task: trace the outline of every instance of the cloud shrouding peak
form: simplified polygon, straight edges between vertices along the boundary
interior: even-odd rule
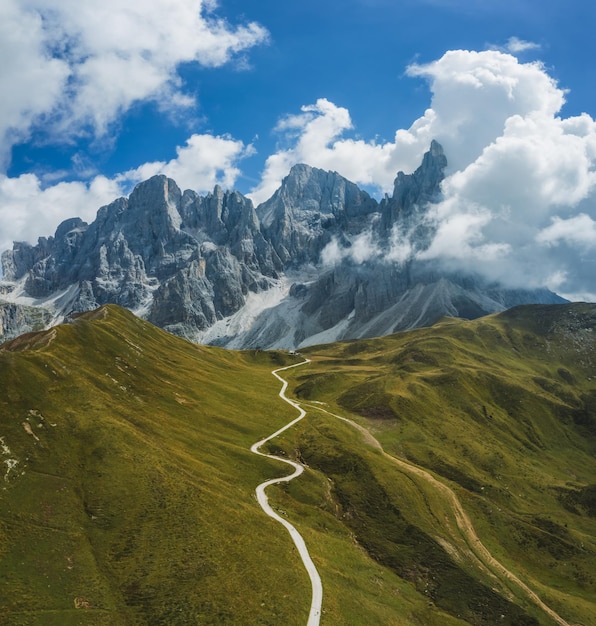
[[[154,100],[167,107],[189,106],[195,101],[182,92],[178,69],[181,63],[195,62],[210,67],[217,67],[229,61],[236,54],[266,40],[268,35],[264,28],[255,23],[234,27],[211,13],[214,3],[207,0],[146,0],[142,2],[73,0],[3,0],[0,4],[0,54],[12,62],[2,64],[0,71],[0,90],[5,96],[0,101],[0,156],[6,165],[13,144],[26,138],[33,127],[41,124],[52,133],[72,138],[82,131],[100,135],[135,102]]]
[[[411,65],[407,75],[426,81],[430,89],[429,107],[406,129],[397,129],[391,142],[353,138],[355,124],[347,109],[323,98],[280,120],[275,128],[284,147],[266,159],[262,180],[250,193],[256,204],[270,197],[293,165],[300,162],[336,172],[357,183],[391,193],[396,171],[413,172],[434,138],[443,145],[448,162],[442,202],[432,207],[429,218],[433,220],[438,234],[424,256],[455,268],[471,266],[488,277],[518,286],[548,286],[563,294],[596,300],[596,122],[587,114],[565,118],[561,114],[566,94],[540,63],[522,63],[513,55],[497,50],[478,52],[454,49],[432,63]],[[170,161],[146,163],[109,181],[99,176],[91,186],[65,183],[42,191],[34,176],[0,180],[2,245],[10,238],[29,239],[54,229],[37,232],[41,224],[75,215],[89,218],[88,202],[154,173],[166,173],[183,186],[203,191],[218,183],[232,188],[239,175],[241,160],[254,150],[229,136],[192,135]],[[403,260],[415,247],[408,248],[407,233],[399,233],[393,258]],[[59,77],[64,65],[50,65],[47,70]],[[369,249],[363,238],[360,257]],[[61,201],[50,206],[55,194]],[[31,13],[31,34],[36,23]],[[225,57],[215,54],[213,63]],[[94,211],[100,202],[91,205]]]
[[[442,144],[449,159],[451,171],[462,169],[477,159],[485,148],[494,142],[503,134],[507,121],[513,116],[525,117],[532,114],[539,114],[552,118],[559,112],[565,101],[564,92],[546,72],[540,63],[521,63],[512,55],[490,50],[482,52],[458,50],[448,52],[437,61],[423,65],[413,65],[408,68],[408,75],[425,78],[429,82],[432,93],[431,108],[411,129],[416,137],[421,127]]]
[[[443,202],[433,207],[429,216],[438,228],[435,239],[423,256],[457,268],[473,268],[490,278],[516,286],[549,286],[571,296],[582,294],[585,299],[596,299],[596,241],[596,123],[588,114],[567,118],[559,117],[566,95],[540,63],[522,63],[512,55],[494,49],[482,52],[455,50],[428,64],[409,66],[407,74],[427,80],[432,93],[429,109],[407,129],[396,130],[394,141],[381,144],[343,137],[353,124],[347,111],[324,99],[303,109],[301,114],[284,119],[277,128],[287,134],[288,147],[267,159],[262,184],[253,191],[253,199],[261,202],[273,192],[291,165],[300,162],[337,171],[351,180],[391,191],[396,170],[414,171],[433,138],[442,143],[449,163],[443,187]]]
[[[268,157],[261,182],[251,193],[256,202],[264,201],[271,195],[292,165],[302,162],[324,169],[335,169],[347,178],[361,184],[376,186],[384,192],[392,191],[396,171],[410,172],[415,170],[433,138],[442,144],[448,157],[450,171],[462,169],[479,157],[483,150],[503,134],[508,119],[515,115],[526,116],[537,112],[553,118],[564,104],[564,93],[539,63],[520,63],[514,56],[494,50],[481,52],[458,50],[446,52],[439,60],[424,65],[414,64],[407,68],[408,76],[424,78],[429,84],[432,94],[430,106],[408,129],[397,129],[393,141],[381,143],[343,137],[353,126],[348,111],[325,99],[319,99],[315,104],[302,107],[302,113],[284,118],[277,127],[290,146]]]

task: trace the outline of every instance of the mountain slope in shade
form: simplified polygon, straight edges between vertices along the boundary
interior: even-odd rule
[[[138,185],[128,198],[120,198],[100,209],[91,225],[75,218],[62,222],[53,237],[41,238],[36,246],[18,242],[1,256],[5,283],[0,300],[13,305],[46,308],[54,321],[110,302],[121,305],[164,329],[195,341],[233,347],[291,348],[315,342],[383,334],[434,323],[443,316],[476,317],[522,303],[551,303],[564,301],[547,289],[512,289],[490,283],[470,271],[452,272],[416,257],[429,246],[435,231],[427,209],[441,197],[440,188],[447,161],[440,144],[433,142],[420,167],[412,175],[397,174],[393,195],[379,202],[338,174],[303,165],[294,166],[271,199],[256,207],[238,192],[224,192],[219,186],[205,198],[189,190],[182,192],[173,180],[158,175]],[[5,332],[5,336],[17,335],[23,312]]]

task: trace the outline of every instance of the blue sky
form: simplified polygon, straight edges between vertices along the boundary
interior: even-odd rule
[[[168,173],[183,187],[207,193],[216,182],[251,195],[256,203],[268,197],[295,161],[336,170],[378,195],[390,190],[397,170],[413,171],[433,137],[443,142],[449,162],[444,201],[430,216],[442,225],[428,254],[455,266],[470,264],[496,279],[548,287],[576,299],[594,299],[596,292],[596,128],[595,5],[580,0],[401,0],[252,0],[103,0],[2,0],[0,14],[0,250],[15,240],[35,241],[38,236],[52,234],[60,221],[75,214],[91,221],[99,207],[154,173]]]

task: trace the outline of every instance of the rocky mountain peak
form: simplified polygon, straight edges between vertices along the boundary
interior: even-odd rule
[[[381,222],[383,230],[388,233],[392,228],[397,227],[403,233],[413,234],[413,239],[418,241],[417,247],[423,247],[429,243],[430,232],[427,225],[423,223],[423,218],[429,204],[437,202],[440,198],[441,192],[441,184],[444,178],[447,165],[447,160],[442,147],[437,141],[433,140],[428,151],[424,155],[421,165],[411,174],[406,174],[400,170],[395,178],[393,196],[383,201],[381,207],[382,218]]]
[[[395,176],[393,196],[389,203],[394,210],[400,211],[435,201],[440,192],[440,185],[444,178],[444,171],[447,165],[447,160],[444,154],[442,146],[433,139],[429,151],[424,154],[422,163],[412,174],[408,175],[401,171]]]
[[[445,315],[475,316],[504,309],[510,303],[557,301],[555,295],[488,285],[469,273],[456,276],[417,260],[415,253],[431,242],[434,228],[426,219],[429,205],[441,199],[441,186],[447,161],[440,144],[433,140],[419,167],[411,174],[397,173],[393,197],[378,202],[341,175],[304,164],[295,164],[271,198],[255,208],[250,200],[237,191],[227,191],[218,185],[205,197],[189,189],[183,193],[174,181],[161,174],[137,185],[131,194],[98,209],[96,220],[88,225],[77,217],[61,223],[53,237],[40,238],[36,246],[20,242],[2,255],[4,279],[11,282],[0,297],[8,304],[13,292],[41,299],[53,319],[110,302],[125,306],[159,326],[190,339],[234,347],[294,347],[306,343],[385,334],[433,322]],[[32,312],[7,307],[4,324],[26,327]],[[396,230],[408,241],[406,262],[388,253]]]
[[[64,221],[57,227],[54,237],[55,240],[60,240],[70,233],[77,230],[87,230],[88,224],[81,219],[77,217],[71,218]]]
[[[368,193],[362,190],[336,172],[330,172],[303,164],[299,164],[292,167],[289,174],[284,178],[280,187],[271,198],[257,207],[257,214],[266,237],[272,241],[276,252],[283,263],[299,264],[308,259],[318,258],[321,251],[331,238],[354,227],[377,210],[378,204]]]
[[[142,207],[149,207],[153,208],[165,205],[176,206],[179,204],[182,194],[178,186],[175,181],[163,175],[156,175],[136,185],[129,197],[131,205]]]
[[[262,223],[265,227],[269,227],[274,219],[284,213],[291,214],[295,217],[312,212],[317,212],[325,216],[338,218],[342,213],[355,215],[364,212],[369,212],[376,207],[376,203],[366,192],[361,190],[353,183],[334,171],[328,171],[302,164],[297,164],[292,167],[288,175],[283,179],[280,187],[270,199],[259,206],[257,212]]]
[[[129,198],[129,210],[132,218],[151,225],[153,235],[163,235],[174,229],[179,229],[182,220],[179,211],[182,193],[175,181],[163,175],[156,175],[146,181],[138,184],[134,189]]]

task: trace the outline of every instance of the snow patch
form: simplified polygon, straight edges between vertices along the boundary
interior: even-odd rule
[[[220,343],[222,339],[236,337],[249,331],[253,325],[256,318],[262,313],[279,305],[289,293],[291,282],[287,277],[272,282],[271,289],[257,293],[251,291],[247,297],[244,306],[232,315],[217,321],[214,325],[202,333],[197,339],[201,343],[207,344]],[[227,347],[233,348],[232,342]]]

